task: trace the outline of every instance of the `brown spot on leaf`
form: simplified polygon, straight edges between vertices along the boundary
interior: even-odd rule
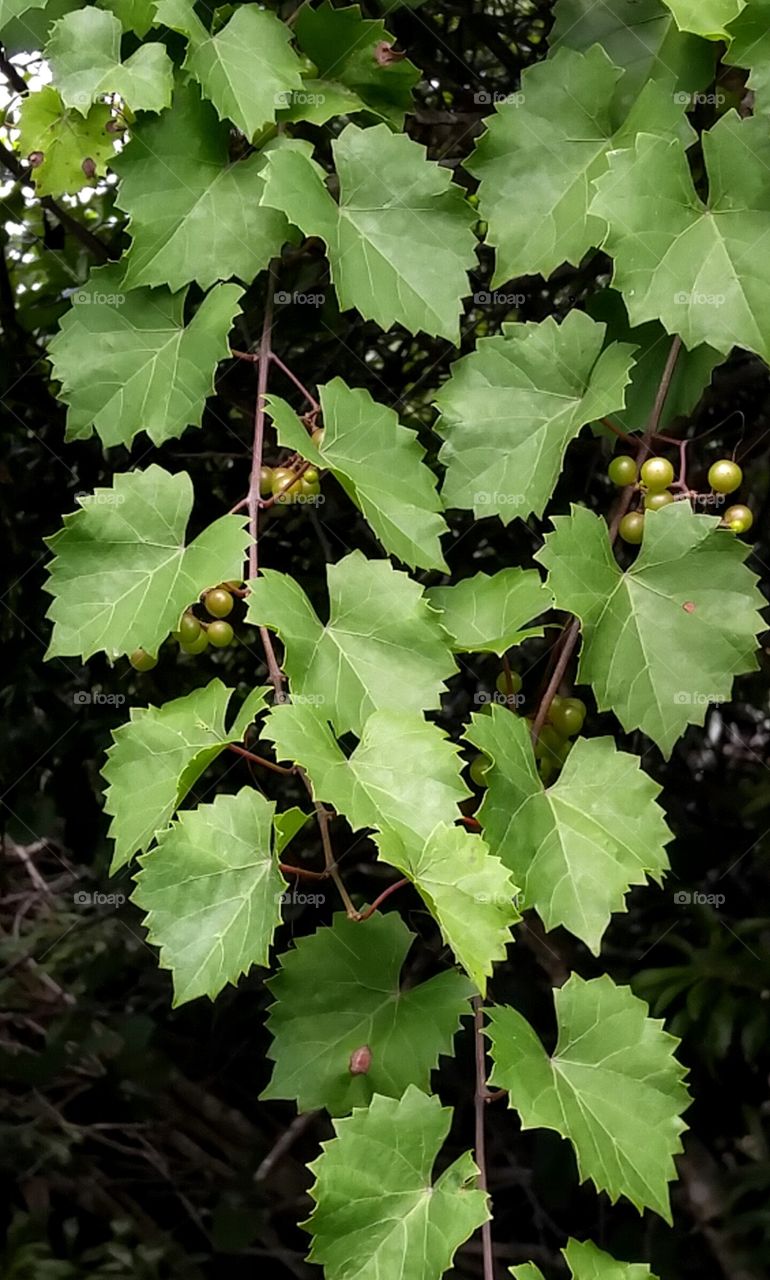
[[[683,609],[686,613],[690,614],[695,612],[696,606],[692,601],[688,601],[683,604]]]
[[[406,55],[404,51],[395,50],[392,45],[385,41],[381,41],[375,46],[374,55],[375,60],[379,65],[384,67],[400,61],[404,59]]]
[[[353,1051],[350,1057],[349,1066],[349,1071],[351,1075],[364,1075],[368,1073],[370,1069],[372,1061],[372,1053],[369,1045],[365,1045]]]
[[[44,161],[44,153],[40,151],[32,151],[28,157],[28,162],[31,168],[36,168],[41,166]]]
[[[81,167],[85,176],[90,179],[96,175],[96,165],[94,161],[91,157],[86,157],[83,161]]]

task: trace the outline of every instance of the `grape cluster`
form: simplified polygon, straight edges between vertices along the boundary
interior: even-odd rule
[[[234,607],[234,593],[242,593],[241,582],[230,581],[205,591],[200,599],[209,618],[199,618],[192,608],[185,611],[173,636],[182,652],[192,655],[202,654],[208,647],[224,648],[230,645],[234,638],[233,626],[227,620]],[[138,672],[146,672],[156,667],[158,659],[141,648],[130,654],[129,662]]]
[[[670,461],[662,457],[653,457],[644,462],[639,471],[635,459],[627,455],[617,455],[610,463],[608,473],[610,480],[618,487],[636,486],[642,489],[644,509],[629,512],[621,519],[618,530],[620,537],[628,544],[639,545],[643,540],[645,511],[658,511],[676,500],[670,488],[674,481],[674,469]],[[708,474],[708,481],[714,494],[728,495],[742,484],[743,474],[739,465],[732,460],[722,459],[712,465]],[[723,525],[736,533],[744,533],[752,526],[753,518],[751,510],[742,503],[729,507],[723,517]]]
[[[320,474],[316,467],[307,466],[304,471],[298,470],[296,466],[287,464],[274,467],[262,466],[260,476],[260,493],[263,498],[272,497],[278,505],[288,505],[309,501],[320,495]]]
[[[546,785],[560,772],[573,745],[574,738],[581,732],[586,717],[586,706],[580,699],[556,695],[550,705],[546,723],[541,730],[534,747],[534,752],[540,777]],[[470,763],[469,775],[473,784],[482,790],[488,785],[486,774],[492,762],[485,753],[479,751]],[[501,673],[497,680],[497,690],[508,697],[519,695],[522,685],[521,676],[517,672]],[[526,722],[531,728],[534,717],[526,716]]]

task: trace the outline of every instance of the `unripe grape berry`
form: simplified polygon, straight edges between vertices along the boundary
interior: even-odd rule
[[[187,644],[195,641],[201,633],[201,624],[195,615],[189,612],[185,612],[182,617],[177,635],[180,643]]]
[[[296,502],[301,493],[301,481],[292,469],[279,467],[273,470],[271,491],[278,504],[288,504]]]
[[[232,611],[233,605],[233,598],[229,592],[223,588],[216,588],[207,592],[204,598],[204,603],[207,611],[212,617],[221,619],[226,617]]]
[[[473,759],[470,765],[469,773],[471,779],[475,785],[482,788],[488,785],[486,778],[486,772],[491,763],[490,758],[484,753],[478,753]]]
[[[661,457],[654,457],[647,460],[641,467],[641,480],[648,489],[659,491],[667,488],[674,481],[674,469],[670,461]]]
[[[660,491],[653,491],[649,492],[645,495],[644,504],[645,509],[655,511],[659,510],[675,501],[674,495],[667,489]]]
[[[745,533],[753,526],[753,514],[749,507],[743,504],[737,504],[727,509],[723,517],[724,523],[728,526],[736,533]]]
[[[320,492],[320,476],[318,471],[315,467],[310,467],[301,475],[301,491],[304,497],[316,497]]]
[[[260,472],[260,497],[270,497],[272,491],[273,473],[273,469],[267,466],[262,466]]]
[[[619,487],[624,487],[636,483],[638,476],[638,471],[636,461],[628,455],[618,455],[611,460],[608,470],[608,475],[613,484]]]
[[[561,704],[555,710],[551,707],[550,718],[552,723],[559,733],[568,738],[573,737],[581,731],[585,719],[586,711],[585,704],[579,699],[568,698],[563,700]]]
[[[518,694],[521,690],[522,686],[522,679],[520,674],[516,671],[511,671],[510,676],[504,671],[497,676],[496,683],[496,687],[499,692],[507,696],[509,692],[514,695]]]
[[[154,657],[142,648],[138,648],[129,656],[129,661],[133,668],[139,672],[146,672],[154,668],[157,664],[157,657]]]
[[[180,640],[180,647],[185,654],[197,655],[205,651],[208,647],[209,642],[206,631],[201,627],[197,636],[189,641]]]
[[[311,439],[318,449],[321,447],[323,443],[325,433],[323,428],[315,428],[311,434]]]
[[[539,775],[544,785],[546,786],[556,771],[556,766],[553,759],[544,756],[538,759],[537,766]]]
[[[640,512],[632,512],[624,516],[619,525],[619,533],[621,538],[626,542],[633,545],[637,545],[642,542],[644,527],[644,515]]]
[[[714,491],[725,495],[733,492],[741,485],[743,478],[743,474],[739,465],[732,460],[720,460],[712,465],[708,473],[708,482]]]
[[[546,725],[541,730],[533,749],[537,759],[545,757],[556,763],[562,744],[562,736],[553,725]]]
[[[216,647],[226,647],[233,641],[233,627],[227,622],[220,619],[209,624],[207,628],[207,636],[209,643]]]

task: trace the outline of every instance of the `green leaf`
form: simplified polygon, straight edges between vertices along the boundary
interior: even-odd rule
[[[339,204],[335,203],[325,185],[326,173],[305,150],[286,148],[269,153],[263,203],[284,213],[307,236],[320,236],[327,244],[332,276],[342,310],[355,307],[365,319],[375,320],[384,330],[399,322],[408,330],[458,341],[462,297],[469,292],[467,273],[474,265],[476,240],[472,228],[476,216],[446,169],[427,159],[425,148],[402,134],[393,134],[385,123],[363,130],[350,123],[331,145],[340,185]]]
[[[204,994],[213,999],[228,982],[233,984],[255,964],[266,965],[275,928],[281,923],[281,896],[287,886],[270,847],[274,804],[250,786],[233,795],[218,795],[213,802],[181,814],[158,838],[157,847],[143,857],[132,900],[145,913],[149,942],[160,948],[159,967],[172,970],[175,1007]]]
[[[53,74],[53,80],[65,105],[86,115],[91,105],[106,94],[117,94],[132,111],[159,112],[170,105],[173,83],[173,65],[163,45],[156,43],[143,44],[125,62],[121,62],[122,25],[114,14],[93,6],[78,10],[63,17],[52,28],[45,52]]]
[[[306,121],[320,126],[338,115],[348,115],[355,114],[365,109],[364,104],[355,93],[336,82],[304,76],[301,89],[284,94],[285,105],[277,109],[277,119],[282,122]]]
[[[156,446],[183,433],[187,426],[200,426],[206,398],[213,393],[217,362],[229,356],[228,338],[243,290],[235,285],[218,285],[203,299],[187,327],[184,318],[187,289],[173,295],[166,289],[139,289],[121,293],[124,267],[111,265],[92,272],[88,284],[73,295],[73,307],[61,318],[59,332],[48,345],[54,377],[62,383],[60,398],[68,404],[67,440],[88,438],[95,429],[106,446],[127,445],[143,429]]]
[[[204,96],[212,102],[221,120],[230,119],[251,141],[257,132],[275,120],[277,111],[292,91],[302,87],[301,64],[291,45],[291,34],[288,28],[275,14],[251,5],[239,6],[224,26],[211,37],[195,14],[190,0],[160,0],[155,9],[157,21],[189,37],[190,43],[184,67],[199,83]]]
[[[285,646],[284,668],[290,680],[293,698],[317,705],[339,734],[351,729],[358,733],[370,712],[393,705],[393,688],[399,688],[399,706],[405,713],[439,708],[444,682],[458,670],[450,652],[449,639],[418,584],[384,560],[370,560],[356,550],[337,563],[328,565],[329,622],[322,624],[301,587],[291,576],[267,569],[251,584],[247,605],[247,621],[278,633]]]
[[[365,389],[350,389],[341,378],[336,378],[319,389],[324,428],[323,440],[317,447],[296,414],[284,400],[270,395],[266,402],[278,433],[279,443],[297,452],[317,466],[331,470],[354,503],[358,506],[386,550],[412,567],[446,569],[439,539],[447,530],[436,491],[436,478],[423,461],[424,452],[414,432],[402,426],[393,410],[376,402]]]
[[[446,439],[439,458],[447,467],[442,493],[446,506],[472,509],[476,518],[498,514],[506,525],[516,517],[541,516],[559,476],[567,446],[586,423],[622,409],[632,361],[632,347],[617,343],[602,351],[606,328],[582,312],[572,311],[559,326],[551,316],[539,324],[507,324],[503,335],[480,339],[475,351],[454,363],[450,379],[435,398],[441,414],[437,429]]]
[[[601,47],[595,44],[586,54],[564,47],[551,58],[522,72],[522,90],[485,121],[487,129],[466,167],[481,180],[478,211],[488,224],[488,242],[497,249],[493,285],[527,274],[549,275],[565,261],[577,266],[588,250],[602,243],[607,229],[601,218],[589,212],[593,193],[592,181],[607,170],[608,153],[633,141],[639,129],[666,137],[678,136],[688,145],[696,136],[684,117],[684,101],[653,82],[647,83],[628,109],[621,70],[614,65]],[[525,187],[529,195],[525,202],[518,197]]]
[[[45,8],[46,0],[0,0],[0,31],[13,21],[17,20],[30,10]]]
[[[225,718],[232,691],[216,678],[207,685],[157,707],[131,707],[130,720],[112,732],[113,739],[102,774],[108,786],[105,792],[105,810],[112,818],[109,834],[115,843],[111,874],[130,861],[136,852],[145,852],[156,835],[170,824],[172,816],[204,771],[229,743],[241,741],[247,728],[266,705],[264,687],[249,693],[231,727],[226,727]]]
[[[505,960],[507,947],[511,940],[510,926],[521,919],[515,901],[518,890],[506,868],[479,836],[453,825],[442,823],[436,826],[421,849],[417,850],[411,840],[404,842],[399,835],[387,829],[375,839],[382,856],[412,881],[439,925],[443,938],[483,996],[486,992],[486,978],[491,975],[494,962]]]
[[[218,122],[213,109],[201,100],[196,87],[177,88],[172,109],[155,121],[140,123],[128,145],[112,165],[122,178],[116,202],[130,216],[129,229],[132,239],[124,283],[126,287],[165,285],[175,291],[194,280],[204,288],[233,275],[249,283],[280,249],[289,232],[283,216],[261,206],[263,157],[253,155],[230,165],[228,161],[228,127]]]
[[[598,1189],[607,1192],[613,1204],[624,1195],[641,1212],[647,1206],[671,1223],[667,1184],[676,1177],[673,1156],[681,1151],[680,1133],[686,1128],[680,1116],[689,1104],[689,1094],[682,1080],[686,1072],[673,1056],[678,1041],[662,1029],[664,1023],[647,1017],[647,1006],[626,987],[618,987],[605,975],[587,982],[574,973],[554,995],[559,1034],[556,1049],[549,1057],[529,1023],[512,1007],[489,1009],[491,1054],[494,1065],[490,1083],[509,1091],[509,1105],[519,1112],[523,1129],[549,1128],[568,1138],[575,1150],[581,1182],[590,1179]]]
[[[562,1253],[570,1269],[572,1280],[657,1280],[645,1263],[631,1263],[619,1262],[590,1241],[580,1242],[571,1238]],[[511,1274],[518,1280],[543,1280],[542,1273],[534,1263],[528,1263],[521,1266],[511,1268]]]
[[[368,107],[399,129],[403,124],[404,114],[412,109],[412,90],[421,78],[420,70],[404,57],[383,64],[377,55],[380,47],[392,45],[393,41],[382,20],[363,19],[359,5],[338,9],[333,7],[330,0],[324,0],[318,8],[303,7],[298,14],[295,29],[298,46],[314,63],[321,78],[343,86],[360,98],[359,109]]]
[[[725,355],[738,344],[770,360],[770,271],[762,251],[770,210],[770,140],[762,117],[741,121],[736,114],[724,115],[701,139],[709,181],[709,203],[704,204],[696,192],[685,153],[677,141],[640,133],[633,146],[610,155],[610,171],[598,179],[591,209],[607,220],[610,228],[603,247],[615,258],[614,284],[623,294],[633,326],[658,318],[668,332],[679,334],[689,349],[705,342]]]
[[[280,857],[285,849],[299,832],[310,820],[310,814],[306,814],[296,806],[281,813],[277,813],[274,818],[275,844],[276,855]]]
[[[612,912],[625,910],[624,897],[631,885],[644,884],[648,875],[659,882],[669,863],[664,848],[672,837],[656,799],[662,789],[642,771],[637,756],[617,751],[612,738],[577,739],[557,781],[545,791],[539,778],[527,722],[500,706],[491,706],[491,715],[474,715],[465,736],[493,762],[484,775],[487,786],[478,817],[491,850],[501,858],[523,890],[523,907],[534,907],[548,931],[563,924],[597,955]]]
[[[626,403],[624,411],[610,416],[626,432],[644,429],[650,417],[671,347],[671,340],[657,320],[634,328],[629,324],[627,311],[621,295],[614,290],[605,289],[586,302],[589,315],[607,325],[607,340],[629,342],[637,346],[630,384],[625,394]],[[659,425],[664,431],[676,418],[688,415],[695,409],[711,379],[714,368],[723,361],[723,355],[706,345],[701,345],[689,352],[685,347],[680,351],[663,408]]]
[[[316,710],[307,704],[295,703],[275,706],[265,725],[262,736],[274,743],[277,757],[302,765],[311,780],[314,799],[327,803],[346,817],[353,830],[371,828],[395,834],[409,850],[420,851],[439,823],[451,823],[458,815],[458,804],[470,794],[460,775],[459,750],[438,727],[414,713],[383,709],[372,714],[364,725],[361,741],[347,758]]]
[[[308,937],[299,938],[294,948],[279,958],[281,969],[267,984],[274,998],[267,1023],[274,1040],[269,1056],[276,1066],[262,1099],[295,1099],[300,1110],[326,1107],[334,1116],[368,1104],[375,1093],[398,1098],[411,1083],[429,1093],[431,1072],[438,1066],[439,1055],[453,1053],[453,1041],[463,1015],[469,1015],[473,986],[454,970],[443,972],[418,985],[400,987],[400,975],[414,936],[396,913],[376,913],[363,923],[348,920],[343,913],[335,914],[331,928],[321,928]],[[350,1074],[351,1053],[365,1046],[371,1050],[371,1064],[366,1074]]]
[[[55,623],[47,657],[81,656],[83,662],[100,650],[113,659],[141,647],[154,656],[183,613],[205,588],[240,576],[249,538],[242,516],[223,516],[205,529],[189,546],[184,546],[184,534],[193,504],[193,484],[185,471],[174,476],[153,463],[147,470],[116,475],[112,486],[78,498],[80,509],[64,517],[64,526],[46,542],[53,552],[46,589],[54,598],[47,615]]]
[[[432,588],[426,592],[430,604],[441,613],[441,624],[451,637],[453,649],[457,652],[494,653],[501,657],[510,648],[533,636],[542,636],[544,628],[524,625],[553,606],[553,596],[536,571],[510,567],[489,576],[481,572],[452,586]]]
[[[730,40],[729,47],[722,57],[724,64],[750,69],[748,87],[756,93],[755,111],[765,117],[770,111],[770,0],[752,0],[729,26],[728,33]]]
[[[442,1108],[438,1097],[428,1097],[411,1085],[400,1100],[375,1095],[368,1109],[357,1108],[350,1117],[334,1122],[335,1138],[322,1144],[323,1154],[309,1166],[317,1179],[310,1192],[316,1204],[306,1227],[314,1236],[309,1260],[323,1266],[328,1280],[438,1280],[451,1265],[456,1250],[489,1216],[486,1193],[476,1188],[478,1170],[469,1151],[447,1167],[435,1183],[431,1181],[432,1168],[450,1128],[452,1109]]]
[[[680,32],[671,13],[660,0],[558,0],[555,9],[555,21],[548,40],[552,51],[565,47],[586,51],[594,44],[601,44],[615,65],[625,69],[624,87],[627,102],[631,103],[649,80],[670,89],[688,92],[704,88],[713,77],[715,54],[713,46],[693,35]]]
[[[146,35],[154,23],[155,6],[155,0],[97,0],[100,8],[110,11],[119,19],[124,30],[133,32],[142,39]]]
[[[105,131],[112,114],[108,106],[94,106],[86,116],[65,108],[57,91],[52,86],[46,86],[37,92],[29,94],[22,103],[19,116],[19,144],[22,155],[40,152],[44,159],[30,172],[38,196],[76,193],[84,187],[93,185],[96,176],[104,173],[114,154],[114,136]],[[95,166],[95,173],[88,177],[83,168],[84,162],[90,159]]]
[[[730,34],[726,29],[727,24],[733,21],[746,8],[746,0],[662,0],[671,12],[679,30],[692,33],[713,41],[729,40]]]
[[[686,501],[647,515],[642,550],[630,569],[623,574],[611,551],[606,523],[587,509],[573,507],[571,517],[554,517],[554,529],[536,557],[549,571],[548,581],[559,607],[575,613],[581,619],[583,636],[578,682],[592,684],[600,710],[613,710],[626,731],[640,728],[657,743],[666,759],[688,724],[703,725],[709,704],[729,700],[734,676],[757,669],[755,636],[764,628],[757,610],[765,605],[754,575],[744,564],[750,549],[729,531],[717,528],[717,518],[694,514]]]

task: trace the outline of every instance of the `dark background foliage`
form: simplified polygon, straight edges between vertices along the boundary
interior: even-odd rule
[[[235,504],[246,490],[255,394],[254,370],[242,361],[224,364],[202,428],[156,451],[142,435],[131,450],[102,451],[98,441],[64,445],[63,410],[53,396],[43,344],[92,261],[89,251],[9,180],[5,192],[0,271],[3,597],[1,686],[3,771],[0,942],[0,1070],[4,1102],[0,1124],[0,1275],[17,1280],[69,1280],[107,1276],[145,1280],[247,1280],[264,1267],[279,1280],[320,1274],[303,1261],[307,1238],[295,1224],[309,1212],[307,1163],[331,1131],[326,1118],[258,1100],[269,1074],[264,1016],[269,999],[259,970],[218,998],[172,1010],[170,981],[144,940],[139,914],[130,904],[81,905],[78,892],[129,894],[129,878],[107,879],[109,855],[98,777],[111,732],[133,707],[177,697],[216,673],[244,690],[265,678],[255,630],[239,625],[237,647],[200,658],[176,657],[169,642],[155,671],[139,677],[125,663],[45,661],[44,537],[56,530],[78,493],[109,482],[113,471],[154,461],[191,472],[197,493],[196,530]],[[635,890],[606,936],[600,964],[563,931],[547,937],[529,917],[491,987],[495,999],[515,1002],[549,1038],[554,1033],[550,989],[574,967],[586,977],[605,969],[643,995],[679,1036],[695,1095],[674,1201],[674,1227],[578,1186],[571,1148],[551,1133],[523,1133],[502,1101],[489,1109],[489,1170],[498,1271],[531,1257],[555,1277],[563,1274],[558,1251],[568,1234],[592,1238],[621,1258],[648,1257],[662,1277],[761,1277],[770,1268],[770,1113],[768,1099],[770,996],[767,850],[770,827],[768,660],[763,649],[760,672],[737,683],[732,704],[711,708],[705,728],[688,732],[667,765],[639,734],[624,741],[659,782],[675,836],[666,886]],[[552,5],[531,0],[459,0],[394,7],[388,24],[425,76],[408,130],[474,190],[461,165],[490,108],[478,95],[515,90],[521,69],[544,56]],[[285,257],[279,287],[323,297],[323,303],[279,306],[273,345],[311,387],[337,373],[399,410],[435,458],[431,397],[455,354],[448,344],[380,330],[336,309],[321,251],[311,243]],[[752,566],[768,586],[768,460],[770,381],[763,362],[738,352],[720,369],[695,415],[674,429],[696,440],[689,453],[696,480],[716,457],[736,453],[747,475],[746,497],[756,512]],[[260,543],[262,563],[292,571],[323,609],[325,565],[353,547],[380,551],[340,490],[326,478],[323,507],[268,516]],[[608,260],[595,253],[579,269],[515,282],[524,305],[467,302],[464,347],[510,318],[537,319],[581,306],[607,281]],[[548,522],[502,524],[453,512],[449,562],[457,576],[528,562]],[[604,474],[611,443],[586,431],[572,447],[549,515],[579,500],[606,512],[612,496]],[[467,1028],[436,1082],[456,1114],[446,1160],[473,1144],[473,1059]],[[368,901],[387,883],[369,842],[335,821],[333,835],[349,889]],[[494,660],[473,659],[453,682],[442,719],[453,734],[498,673]],[[420,938],[407,964],[423,973],[444,962],[439,942],[416,897],[394,899]],[[117,254],[124,236],[105,187],[75,213]],[[324,923],[339,906],[330,888],[322,907],[289,906],[276,950]],[[193,802],[248,781],[248,763],[228,754],[199,783]],[[525,694],[535,700],[556,631],[521,653]],[[236,345],[253,346],[261,323],[263,281],[250,288]],[[458,1253],[455,1276],[480,1277],[480,1249],[476,1239]],[[588,734],[618,731],[612,718],[597,716],[588,690],[577,690],[589,703]],[[317,834],[309,825],[296,848],[317,866]],[[695,891],[724,898],[719,907],[677,900]],[[474,287],[487,289],[491,263],[482,257]],[[274,389],[298,404],[294,388],[277,374]],[[303,799],[278,779],[283,805]],[[278,795],[273,774],[255,783]]]

